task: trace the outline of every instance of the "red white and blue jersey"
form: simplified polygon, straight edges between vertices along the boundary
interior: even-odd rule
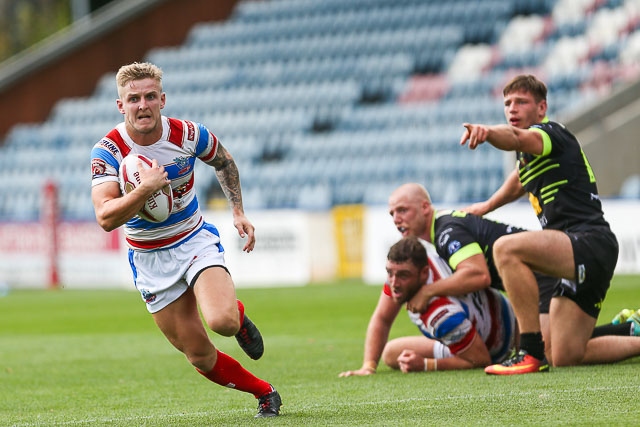
[[[143,155],[151,159],[156,159],[165,169],[171,182],[174,204],[172,212],[168,219],[160,223],[149,222],[138,216],[133,217],[123,226],[127,243],[132,250],[149,251],[174,247],[188,239],[203,226],[204,222],[194,188],[194,170],[196,158],[206,162],[214,159],[219,143],[218,138],[202,124],[162,116],[163,131],[161,138],[155,143],[149,146],[136,145],[126,132],[124,122],[119,124],[98,142],[94,146],[91,153],[92,161],[92,186],[108,182],[118,182],[118,171],[123,158],[131,153]]]
[[[438,296],[431,299],[425,313],[408,312],[410,319],[427,338],[436,340],[447,346],[453,355],[468,349],[476,333],[484,342],[492,358],[492,363],[498,363],[504,360],[509,354],[515,342],[515,316],[508,300],[498,291],[492,288],[487,288],[479,291],[456,297]],[[447,277],[452,274],[446,262],[432,251],[428,250],[430,273],[426,286],[440,279]],[[389,284],[385,283],[383,291],[387,296],[391,297],[391,292]]]

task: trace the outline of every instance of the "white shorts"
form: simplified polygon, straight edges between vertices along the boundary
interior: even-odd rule
[[[433,358],[438,359],[446,358],[452,356],[452,354],[449,348],[442,343],[438,341],[435,341],[433,348],[433,352],[434,354]]]
[[[218,231],[212,224],[206,224],[192,237],[175,248],[166,249],[148,252],[129,250],[129,262],[133,273],[134,285],[141,295],[150,313],[157,312],[179,298],[192,283],[199,273],[208,267],[215,266],[226,268],[224,257],[224,249],[221,244]]]

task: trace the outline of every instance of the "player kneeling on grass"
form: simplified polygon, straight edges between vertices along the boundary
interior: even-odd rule
[[[279,415],[281,404],[280,396],[270,383],[254,376],[232,357],[216,349],[209,337],[202,321],[213,331],[224,336],[235,336],[242,349],[253,359],[259,359],[263,353],[263,341],[260,332],[245,314],[243,304],[236,299],[235,286],[225,265],[224,252],[217,227],[204,221],[195,192],[194,171],[196,162],[201,161],[214,168],[221,187],[229,200],[235,226],[240,236],[246,240],[243,250],[251,253],[255,244],[254,227],[244,214],[238,169],[232,157],[216,136],[203,125],[161,115],[166,96],[162,89],[162,71],[157,66],[147,63],[135,63],[121,67],[116,76],[118,93],[117,106],[125,119],[96,144],[92,151],[92,198],[97,221],[103,229],[110,231],[123,225],[135,285],[159,329],[174,346],[182,352],[199,373],[214,383],[252,394],[258,401],[258,417],[270,417]],[[142,162],[146,158],[151,162],[145,166]],[[131,171],[122,170],[122,164]]]
[[[515,316],[507,299],[497,290],[489,288],[457,297],[432,297],[424,313],[408,313],[410,318],[423,335],[398,338],[387,342],[391,327],[401,308],[423,287],[451,274],[450,270],[444,261],[436,256],[428,256],[426,249],[418,238],[408,235],[392,246],[388,253],[386,267],[388,277],[367,330],[363,367],[357,370],[342,372],[339,376],[366,375],[375,373],[380,357],[392,368],[407,372],[464,369],[483,367],[506,359],[514,348],[517,335]]]

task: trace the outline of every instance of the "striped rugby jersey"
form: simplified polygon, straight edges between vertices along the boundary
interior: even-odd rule
[[[486,288],[479,291],[455,297],[449,296],[436,296],[430,300],[426,312],[422,313],[408,312],[409,318],[427,338],[434,339],[447,346],[453,355],[464,351],[471,344],[476,331],[484,342],[491,356],[492,363],[499,363],[509,355],[515,336],[515,316],[508,300],[498,291],[492,288]],[[452,274],[445,260],[438,256],[430,244],[423,242],[427,248],[429,265],[429,277],[427,281],[427,285]],[[384,283],[383,294],[391,297],[391,291],[388,283]]]
[[[171,182],[174,201],[173,212],[166,221],[160,223],[148,222],[138,216],[133,217],[124,226],[125,239],[130,248],[140,251],[149,251],[174,247],[186,240],[204,225],[204,221],[195,192],[194,183],[194,170],[196,159],[208,162],[214,158],[219,144],[218,138],[202,124],[163,116],[162,121],[163,130],[162,137],[151,146],[142,146],[135,144],[126,131],[124,122],[119,124],[95,144],[91,152],[92,164],[92,186],[107,182],[118,182],[118,171],[122,159],[131,153],[141,154],[151,159],[156,159],[165,169]]]

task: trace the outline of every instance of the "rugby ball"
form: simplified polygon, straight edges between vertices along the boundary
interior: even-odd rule
[[[142,209],[138,212],[138,216],[145,220],[158,223],[166,220],[171,214],[173,207],[173,195],[170,183],[166,186],[152,194],[145,203]],[[136,154],[130,154],[122,160],[119,170],[119,180],[122,193],[127,194],[137,187],[141,182],[138,167],[138,160],[142,163],[143,168],[151,168],[153,162],[144,155]]]

